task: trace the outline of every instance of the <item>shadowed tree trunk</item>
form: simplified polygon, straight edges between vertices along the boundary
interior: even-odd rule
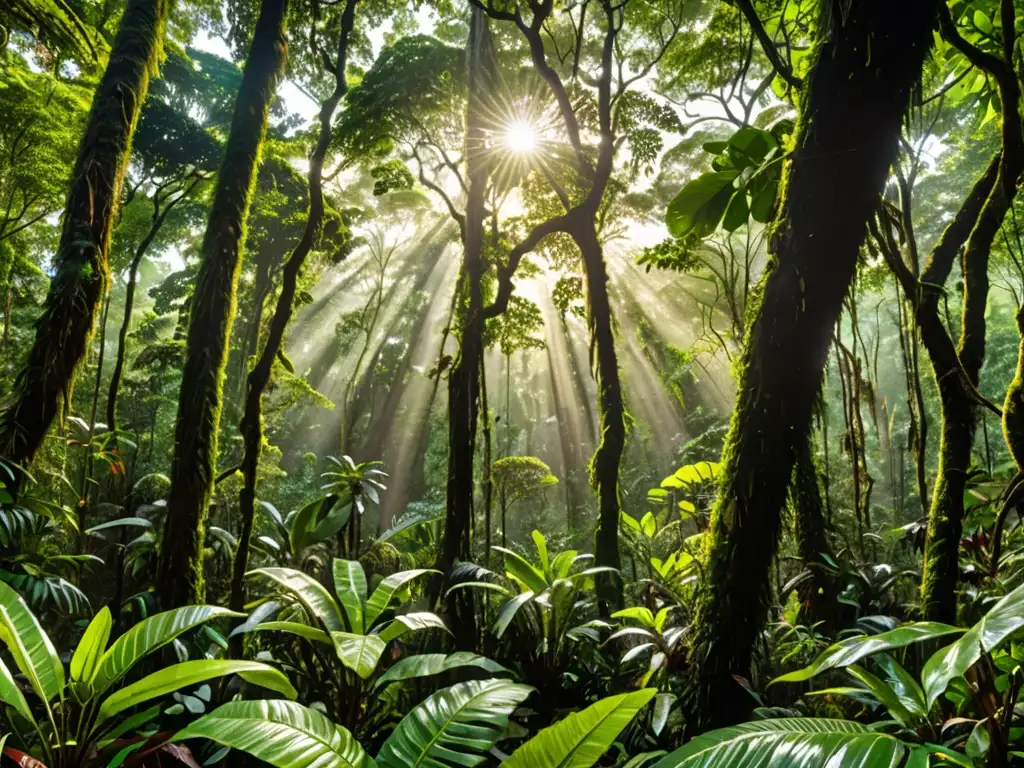
[[[204,594],[202,563],[206,512],[216,472],[217,444],[227,352],[236,305],[236,290],[244,246],[245,226],[261,148],[266,131],[269,107],[286,57],[284,30],[286,0],[264,0],[245,67],[235,106],[235,111],[201,252],[202,258],[189,310],[188,336],[177,419],[169,498],[157,584],[157,594],[165,610],[201,601]]]
[[[191,194],[195,188],[205,177],[198,175],[182,190],[179,196],[168,199],[160,199],[161,189],[155,190],[153,199],[154,209],[150,229],[137,247],[129,267],[129,275],[126,287],[124,314],[118,337],[118,346],[108,391],[106,414],[108,429],[112,432],[116,432],[116,405],[124,367],[128,333],[130,329],[139,268],[143,257],[176,204]]]
[[[334,114],[347,89],[346,73],[348,41],[352,30],[357,0],[347,0],[341,21],[336,60],[330,70],[336,80],[334,90],[322,104],[319,115],[320,127],[317,143],[311,155],[308,177],[310,207],[302,237],[283,269],[281,290],[269,328],[267,340],[260,356],[248,376],[247,394],[240,429],[244,443],[244,453],[241,465],[244,480],[239,503],[240,532],[234,561],[229,604],[233,610],[242,610],[245,602],[244,577],[247,567],[255,510],[257,474],[263,438],[261,396],[270,379],[274,360],[282,348],[283,337],[292,316],[298,279],[306,259],[315,246],[323,224],[324,204],[322,185],[322,171],[332,138],[332,122]]]
[[[1024,139],[1019,108],[1020,90],[1013,63],[1015,14],[1012,0],[1001,0],[1001,28],[1004,50],[1002,59],[979,50],[960,37],[943,3],[940,25],[943,36],[975,66],[992,75],[996,82],[1003,110],[1001,127],[1002,151],[997,178],[978,216],[963,253],[964,299],[959,342],[954,353],[942,364],[932,359],[940,389],[942,425],[939,464],[929,517],[922,582],[922,606],[926,619],[953,624],[956,619],[956,591],[959,575],[959,552],[964,516],[964,497],[977,421],[979,378],[985,355],[986,312],[989,287],[988,266],[991,247],[1016,194],[1017,184],[1024,169]]]
[[[827,538],[827,529],[812,442],[810,435],[795,446],[796,456],[790,493],[794,509],[795,520],[794,524],[798,553],[811,575],[799,591],[801,602],[801,621],[807,623],[822,622],[822,634],[829,635],[839,629],[837,622],[839,610],[837,582],[822,567],[824,560],[823,555],[831,557],[832,551]]]
[[[112,223],[120,202],[122,184],[130,153],[131,141],[153,72],[160,54],[169,5],[168,0],[129,0],[111,49],[109,61],[96,91],[74,169],[63,216],[62,231],[54,261],[55,271],[36,330],[36,339],[17,381],[15,399],[0,418],[0,456],[24,467],[33,459],[57,413],[60,399],[72,390],[75,370],[87,350],[95,315],[108,286],[108,254]]]
[[[762,285],[761,300],[745,340],[736,405],[723,454],[724,468],[718,502],[712,516],[705,583],[698,598],[690,660],[698,672],[692,704],[700,728],[715,727],[743,720],[756,702],[734,678],[749,678],[770,600],[771,570],[798,445],[806,440],[831,336],[852,279],[867,226],[896,156],[902,119],[929,48],[937,0],[911,0],[896,7],[885,0],[862,0],[853,4],[832,0],[822,5],[821,36],[802,99],[803,109],[770,246],[770,266]]]
[[[449,445],[445,534],[437,567],[445,576],[456,560],[470,558],[474,487],[474,462],[484,325],[482,282],[484,272],[483,249],[485,202],[488,173],[485,155],[485,140],[481,108],[493,76],[491,40],[486,17],[482,10],[473,6],[468,51],[469,84],[466,137],[467,169],[469,184],[464,227],[464,258],[462,268],[466,279],[459,282],[465,286],[466,297],[460,320],[460,351],[448,379],[449,407]]]

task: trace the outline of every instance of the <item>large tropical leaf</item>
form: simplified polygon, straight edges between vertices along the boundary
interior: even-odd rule
[[[336,558],[333,562],[332,567],[335,590],[344,610],[351,632],[361,634],[369,627],[370,623],[364,620],[364,608],[367,597],[367,583],[365,573],[361,564],[357,561],[353,561]]]
[[[909,744],[855,722],[829,719],[792,718],[761,720],[709,732],[699,736],[655,764],[655,768],[819,768],[926,768],[928,753],[942,750],[921,745]]]
[[[250,754],[262,761],[278,768],[374,768],[376,764],[347,730],[333,723],[320,713],[294,702],[275,700],[229,702],[194,722],[176,735],[173,740],[178,741],[194,738],[203,738]]]
[[[103,607],[96,615],[87,627],[71,659],[70,670],[71,680],[77,682],[83,682],[91,680],[97,668],[99,662],[106,648],[112,628],[112,616],[109,608]]]
[[[396,594],[408,584],[423,575],[432,573],[436,574],[440,571],[428,569],[417,569],[399,572],[386,577],[376,589],[365,605],[365,628],[371,627],[376,620],[390,605]]]
[[[534,592],[526,591],[512,598],[503,605],[495,622],[494,628],[497,637],[502,637],[520,609],[534,598]]]
[[[332,632],[331,637],[338,657],[342,662],[344,666],[353,671],[363,679],[368,679],[374,672],[386,647],[386,642],[377,635],[363,635],[341,632]]]
[[[298,695],[286,676],[278,670],[260,662],[239,660],[220,660],[203,659],[184,662],[167,667],[117,691],[102,702],[96,720],[101,722],[135,705],[214,678],[235,674],[252,683],[275,691],[293,699]]]
[[[783,682],[802,682],[830,669],[846,667],[872,655],[894,649],[964,631],[964,629],[936,622],[915,622],[902,625],[890,631],[875,635],[851,638],[832,645],[807,667],[779,677],[772,681],[772,684]]]
[[[326,588],[310,576],[298,570],[278,567],[268,567],[250,571],[246,576],[261,576],[269,579],[291,594],[305,607],[312,617],[322,622],[328,631],[339,631],[343,629],[341,614],[337,604],[331,597]]]
[[[378,636],[386,643],[401,636],[410,631],[415,632],[434,628],[449,632],[448,628],[442,619],[433,612],[413,612],[406,614],[399,615],[379,632]]]
[[[735,190],[734,183],[740,172],[733,170],[705,173],[685,185],[669,204],[666,213],[666,224],[673,237],[680,238],[692,233],[696,237],[704,237],[712,233],[717,227]]]
[[[650,688],[603,699],[582,711],[570,714],[566,718],[543,730],[519,748],[502,764],[504,768],[532,768],[537,765],[546,768],[591,768],[611,746],[616,738],[635,716],[657,693],[656,689]]]
[[[311,641],[331,645],[331,640],[330,635],[326,632],[318,628],[296,622],[284,621],[270,621],[257,624],[248,628],[248,631],[282,631],[297,635]]]
[[[6,664],[0,658],[0,702],[11,707],[29,722],[34,722],[27,702]]]
[[[983,652],[990,652],[1024,626],[1024,585],[1006,595],[995,604],[978,623],[973,626],[955,643],[937,652],[926,662],[921,675],[929,708],[946,689],[951,679],[963,675],[980,657]]]
[[[463,682],[435,693],[406,715],[378,753],[378,764],[383,768],[412,768],[456,765],[471,768],[483,762],[485,753],[493,747],[506,728],[510,714],[534,690],[528,686],[501,680]]]
[[[33,684],[41,698],[46,702],[63,696],[65,681],[64,670],[53,644],[22,597],[8,585],[0,580],[0,617],[0,640],[8,647],[19,669]]]
[[[542,572],[517,553],[499,546],[493,546],[494,550],[504,554],[506,571],[509,577],[522,584],[525,590],[530,590],[538,594],[546,590],[549,585]]]
[[[474,667],[494,675],[503,674],[511,674],[505,667],[485,657],[469,652],[458,652],[447,655],[442,653],[417,655],[403,658],[388,669],[375,683],[376,688],[394,682],[436,675],[458,668]]]
[[[199,605],[185,607],[157,614],[138,623],[115,641],[99,660],[91,682],[97,694],[125,675],[137,662],[148,654],[172,641],[183,633],[212,619],[224,617],[237,617],[242,615],[216,606]]]

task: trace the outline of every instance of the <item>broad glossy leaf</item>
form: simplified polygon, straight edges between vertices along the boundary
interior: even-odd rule
[[[202,738],[245,752],[277,768],[374,768],[376,764],[347,730],[333,723],[325,715],[294,702],[277,700],[230,702],[194,722],[175,735],[174,741]]]
[[[100,659],[91,682],[95,691],[99,693],[125,675],[137,662],[148,654],[172,641],[183,633],[213,619],[225,617],[238,617],[242,615],[216,606],[189,606],[160,613],[139,622],[113,643]]]
[[[581,711],[573,713],[557,723],[543,730],[516,750],[502,765],[506,768],[532,768],[537,765],[546,768],[590,768],[602,757],[622,731],[642,708],[647,705],[656,694],[656,689],[651,688],[603,699]]]
[[[249,631],[282,631],[297,635],[311,641],[331,645],[332,641],[328,633],[318,628],[296,622],[282,621],[272,621],[258,624],[250,628]]]
[[[973,626],[955,643],[938,651],[926,663],[921,675],[929,708],[938,698],[953,678],[961,676],[978,660],[983,652],[991,652],[1017,631],[1024,627],[1024,585],[1006,595],[995,604],[978,623]]]
[[[500,638],[506,631],[520,609],[534,598],[534,593],[529,591],[513,597],[503,605],[495,622],[495,634]]]
[[[708,235],[715,231],[735,190],[734,181],[740,175],[738,170],[723,170],[703,174],[685,185],[669,204],[666,213],[666,221],[670,234],[674,237],[679,238],[689,235],[700,238]]]
[[[526,589],[538,594],[547,589],[549,585],[542,572],[518,554],[502,547],[494,546],[494,550],[503,553],[505,560],[505,566],[508,576],[523,585]]]
[[[403,658],[388,669],[374,684],[378,688],[390,683],[441,674],[456,668],[474,667],[494,675],[511,675],[510,671],[501,665],[485,657],[469,652],[457,652],[448,655],[439,653],[435,654],[422,654]]]
[[[539,530],[533,530],[531,535],[538,553],[541,570],[549,581],[553,580],[552,575],[552,571],[549,557],[546,538]]]
[[[54,646],[23,598],[7,584],[0,580],[0,606],[3,610],[4,621],[0,622],[0,638],[11,652],[20,671],[28,677],[45,703],[64,696],[65,679],[64,670]]]
[[[445,632],[449,631],[443,620],[433,612],[414,612],[398,616],[377,635],[386,644],[410,631],[414,632],[429,629],[439,629]]]
[[[828,719],[790,718],[756,721],[709,732],[699,736],[655,764],[654,768],[819,768],[901,768],[908,766],[924,768],[927,764],[927,749],[919,745],[911,745],[855,722]]]
[[[653,629],[656,627],[655,615],[648,608],[640,606],[629,607],[612,614],[611,619],[632,619],[639,622],[644,626]]]
[[[776,678],[772,683],[805,681],[824,671],[848,666],[874,654],[965,631],[963,629],[935,622],[915,622],[906,624],[890,631],[875,635],[851,638],[832,645],[827,649],[811,664],[803,669]]]
[[[370,628],[381,614],[389,607],[396,594],[414,580],[426,574],[437,574],[441,572],[431,569],[416,569],[395,573],[385,578],[376,589],[365,605],[365,628]]]
[[[0,702],[10,706],[29,722],[35,722],[25,698],[15,681],[9,669],[0,658]]]
[[[328,631],[338,631],[343,629],[341,613],[337,604],[326,589],[317,581],[303,572],[293,569],[277,567],[269,567],[250,571],[247,576],[260,576],[270,579],[296,598],[305,607],[312,617],[320,621]]]
[[[879,678],[857,665],[850,665],[847,669],[848,673],[861,683],[879,700],[889,713],[891,717],[905,727],[911,727],[914,723],[914,716],[903,703],[895,691]]]
[[[239,660],[217,660],[204,659],[184,662],[167,667],[117,691],[103,701],[97,715],[97,722],[103,722],[118,713],[136,705],[190,686],[216,678],[236,674],[250,682],[276,691],[290,698],[295,698],[297,693],[285,675],[274,668],[260,662]]]
[[[353,561],[336,558],[333,562],[332,567],[335,590],[347,617],[349,630],[360,635],[368,628],[369,624],[364,618],[364,609],[367,597],[367,583],[365,573],[361,564],[357,561]]]
[[[104,607],[94,617],[87,627],[72,657],[70,665],[71,681],[90,681],[106,648],[112,628],[112,616],[108,607]]]
[[[509,716],[533,691],[532,687],[501,680],[463,682],[436,692],[406,715],[385,743],[378,756],[378,764],[383,768],[409,768],[451,766],[476,766],[483,762],[485,753],[493,747],[506,728]]]
[[[377,635],[363,635],[341,632],[332,632],[331,636],[338,658],[342,661],[343,665],[354,672],[362,679],[368,679],[374,672],[386,647],[386,642]]]

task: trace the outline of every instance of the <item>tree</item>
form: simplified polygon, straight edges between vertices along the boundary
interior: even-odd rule
[[[286,56],[284,25],[287,0],[264,0],[245,66],[201,251],[202,260],[190,304],[186,353],[175,432],[170,491],[156,591],[164,607],[177,607],[201,601],[204,591],[202,570],[206,512],[215,474],[224,371],[235,308],[235,291],[244,248],[245,225],[270,106]]]
[[[59,400],[72,390],[75,371],[87,348],[95,316],[107,288],[110,233],[118,208],[133,135],[153,70],[160,56],[169,4],[166,0],[131,0],[126,7],[106,68],[95,93],[86,129],[81,141],[64,210],[62,232],[55,259],[55,272],[37,328],[35,342],[18,380],[15,400],[0,416],[0,454],[16,465],[26,466],[35,455],[57,413]]]
[[[898,150],[901,122],[929,48],[936,5],[932,0],[916,1],[894,16],[888,3],[868,0],[849,7],[836,1],[822,5],[816,55],[804,87],[802,113],[769,248],[770,263],[754,318],[748,329],[740,370],[738,395],[723,455],[725,469],[711,525],[706,582],[698,599],[690,659],[697,671],[693,708],[704,728],[742,720],[753,702],[732,676],[748,677],[767,611],[770,568],[781,527],[781,517],[799,442],[806,439],[833,328],[852,279],[865,232]],[[870,45],[871,67],[863,65]]]
[[[494,462],[491,468],[492,481],[497,490],[501,512],[501,546],[507,546],[507,533],[508,529],[507,512],[516,503],[531,497],[545,488],[558,484],[558,478],[551,473],[550,467],[538,458],[531,456],[508,456]]]

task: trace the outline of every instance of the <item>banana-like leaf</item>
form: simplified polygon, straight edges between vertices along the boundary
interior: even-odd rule
[[[890,735],[876,731],[856,722],[831,719],[786,718],[756,721],[705,733],[656,763],[654,768],[764,768],[768,766],[791,768],[893,768],[926,768],[928,754],[938,749],[903,742]]]
[[[938,651],[929,658],[922,671],[922,679],[929,709],[946,689],[953,678],[963,675],[980,657],[983,652],[988,653],[997,647],[1018,630],[1024,627],[1024,585],[1002,597],[985,615],[979,622],[972,627],[955,643]]]
[[[20,671],[29,678],[41,699],[47,703],[57,698],[63,699],[65,683],[64,670],[53,644],[22,597],[8,585],[0,580],[0,615],[6,618],[0,622],[0,639],[10,650]]]
[[[520,594],[508,601],[503,605],[495,622],[495,630],[496,636],[500,638],[506,631],[520,609],[534,598],[534,592],[527,591]]]
[[[494,545],[493,550],[500,552],[504,555],[506,571],[509,576],[523,585],[525,589],[540,593],[547,589],[549,585],[542,572],[536,568],[521,556],[510,550]]]
[[[203,659],[184,662],[167,667],[117,691],[102,702],[97,715],[97,722],[102,722],[124,710],[149,700],[164,696],[177,690],[216,678],[236,674],[249,682],[275,691],[293,700],[298,695],[285,675],[272,667],[259,662],[239,660],[219,660]]]
[[[0,702],[10,706],[30,723],[35,722],[27,702],[6,664],[0,658]]]
[[[363,635],[341,632],[332,632],[331,636],[338,658],[342,661],[343,665],[354,672],[362,679],[368,679],[374,672],[386,647],[386,642],[376,635]]]
[[[432,612],[414,612],[406,614],[399,615],[380,632],[378,636],[386,643],[401,636],[410,631],[419,631],[434,628],[449,632],[448,628],[442,619]]]
[[[501,680],[463,682],[436,692],[406,715],[383,746],[376,759],[380,768],[436,768],[453,765],[471,768],[483,762],[485,753],[493,747],[505,730],[510,715],[533,691],[532,687]]]
[[[807,667],[773,679],[772,684],[783,682],[802,682],[830,669],[846,667],[874,654],[941,637],[951,634],[965,632],[962,628],[935,622],[912,622],[880,634],[847,639],[831,646]]]
[[[439,574],[439,571],[428,569],[416,569],[399,572],[386,577],[376,589],[365,605],[365,624],[367,628],[372,627],[377,618],[389,607],[395,595],[409,583],[426,574]]]
[[[546,768],[591,768],[606,752],[621,732],[642,708],[648,704],[657,693],[657,689],[650,688],[606,698],[579,712],[573,713],[557,723],[543,730],[519,748],[502,764],[504,768],[532,768],[537,765]]]
[[[277,567],[268,567],[250,571],[247,576],[263,576],[274,582],[291,594],[305,607],[312,617],[318,619],[328,631],[342,631],[343,623],[339,608],[326,589],[317,581],[303,572],[293,569]]]
[[[359,561],[352,561],[335,558],[332,565],[335,590],[344,610],[351,632],[361,635],[371,624],[364,619],[364,608],[367,596],[367,583],[365,573]]]
[[[311,641],[331,645],[332,643],[330,635],[326,632],[318,628],[296,622],[284,621],[271,621],[255,625],[248,630],[251,631],[282,631],[297,635]]]
[[[422,654],[403,658],[388,669],[375,683],[376,688],[395,682],[436,675],[458,668],[474,667],[494,675],[511,674],[505,667],[485,657],[469,652],[457,652],[449,655],[440,653],[432,654]]]
[[[223,617],[238,617],[243,615],[217,606],[195,605],[159,613],[140,622],[115,641],[99,660],[91,681],[94,691],[98,694],[125,675],[139,660],[155,650],[171,642],[181,634],[210,620]]]
[[[104,607],[94,617],[87,627],[71,660],[70,667],[71,680],[77,682],[90,681],[106,648],[112,628],[112,616],[108,607]]]
[[[230,702],[197,720],[175,735],[173,742],[196,738],[204,738],[225,746],[245,752],[276,768],[375,768],[375,763],[346,729],[333,723],[320,713],[294,702],[278,700]]]

